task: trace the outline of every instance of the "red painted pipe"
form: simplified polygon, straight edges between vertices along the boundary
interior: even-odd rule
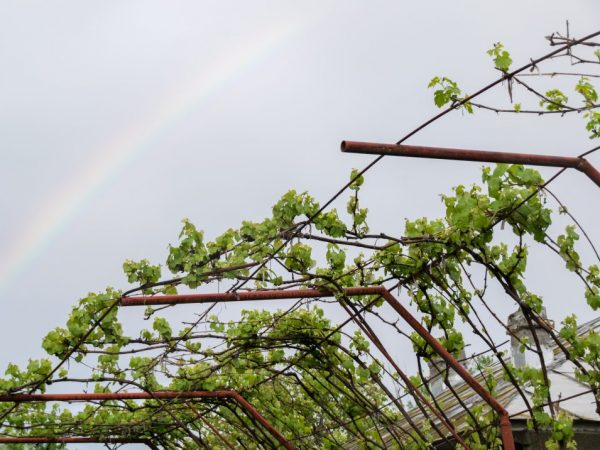
[[[447,351],[420,323],[409,311],[405,309],[397,299],[385,287],[357,287],[344,289],[344,295],[350,296],[381,295],[398,313],[434,350],[470,387],[500,415],[501,436],[505,450],[514,450],[515,448],[509,415],[505,408]],[[162,305],[169,305],[187,303],[201,303],[225,301],[239,301],[285,299],[331,297],[336,295],[332,292],[312,289],[304,289],[300,290],[273,290],[210,294],[189,294],[162,296],[142,296],[121,299],[121,306]]]
[[[331,294],[325,294],[320,291],[309,289],[295,291],[286,290],[250,291],[231,293],[186,294],[153,296],[148,296],[126,297],[121,300],[120,306],[129,306],[162,305],[193,303],[191,304],[201,303],[246,301],[259,300],[272,300],[302,298],[314,298],[322,296],[328,296]]]
[[[183,294],[173,295],[142,296],[132,297],[126,297],[121,300],[120,305],[126,306],[162,305],[208,303],[225,301],[230,302],[240,301],[269,300],[307,298],[330,297],[334,295],[330,292],[312,289],[302,289],[300,290],[278,290],[248,291],[232,293]],[[349,288],[345,290],[347,296],[355,296],[374,295],[379,293],[372,290],[379,288],[361,287],[356,288]]]
[[[139,400],[162,399],[171,399],[210,398],[234,398],[235,391],[227,391],[191,391],[187,392],[169,391],[145,392],[141,391],[137,392],[121,392],[115,393],[111,392],[99,393],[81,393],[47,394],[4,394],[0,395],[0,402],[49,402],[54,401],[58,402],[79,401],[96,401],[119,400]]]
[[[294,450],[295,447],[285,439],[285,437],[240,394],[236,391],[222,390],[224,391],[189,391],[185,392],[171,391],[143,392],[99,393],[78,393],[56,394],[6,394],[0,395],[0,402],[40,402],[63,401],[95,401],[118,400],[139,400],[162,399],[183,399],[206,398],[228,398],[233,399],[273,435],[277,441],[281,443],[287,450]]]
[[[382,290],[381,295],[400,315],[434,350],[470,387],[500,415],[500,420],[501,436],[505,450],[515,450],[513,435],[508,411],[476,380],[464,366],[455,359],[453,355],[444,348],[439,341],[432,336],[409,311],[405,309],[397,299],[385,288],[381,288]]]
[[[436,159],[502,163],[569,168],[574,168],[584,173],[600,187],[600,172],[588,160],[578,157],[572,157],[505,152],[447,148],[389,144],[343,141],[341,145],[341,152],[366,154],[400,156]]]
[[[152,448],[148,440],[127,438],[112,438],[108,437],[104,438],[76,437],[70,436],[72,437],[0,437],[0,444],[23,444],[46,443],[138,443],[145,444]]]
[[[268,422],[256,409],[253,405],[248,402],[240,393],[234,392],[234,397],[239,404],[245,409],[275,437],[286,449],[290,450],[294,450],[296,448],[290,443],[277,431],[275,427]]]

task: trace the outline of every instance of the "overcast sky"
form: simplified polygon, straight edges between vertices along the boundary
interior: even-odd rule
[[[470,93],[497,77],[485,52],[496,41],[503,41],[518,65],[549,51],[544,36],[563,29],[568,18],[574,35],[581,36],[600,28],[600,4],[596,1],[411,2],[389,1],[203,1],[4,1],[0,1],[0,343],[0,367],[43,355],[39,343],[48,330],[64,323],[72,305],[89,291],[127,287],[120,266],[127,258],[164,262],[167,244],[176,241],[181,219],[188,216],[211,237],[245,219],[264,218],[277,198],[289,188],[309,191],[323,202],[345,182],[352,167],[363,167],[372,158],[339,153],[339,142],[344,139],[391,143],[437,112],[426,84],[435,75],[448,75]],[[479,180],[481,164],[386,158],[367,175],[364,203],[371,209],[373,230],[401,234],[404,217],[437,216],[442,211],[439,195],[455,185]],[[591,148],[580,119],[503,117],[481,112],[470,118],[456,112],[409,140],[415,144],[573,155]],[[580,291],[563,272],[560,264],[546,265],[547,253],[533,255],[531,284],[544,294],[551,315],[559,320],[573,309],[581,315],[588,316]],[[600,191],[580,173],[568,173],[554,184],[555,191],[567,202],[597,243],[600,239],[598,204]],[[489,100],[504,98],[503,88],[485,98]],[[498,309],[506,315],[513,307],[501,304]]]

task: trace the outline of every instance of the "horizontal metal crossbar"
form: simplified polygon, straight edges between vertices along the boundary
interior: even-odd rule
[[[436,159],[470,161],[497,163],[522,164],[526,165],[573,168],[585,174],[600,187],[600,173],[587,159],[580,157],[573,157],[506,152],[434,147],[360,142],[350,141],[342,141],[341,146],[342,152],[351,153],[382,155]]]

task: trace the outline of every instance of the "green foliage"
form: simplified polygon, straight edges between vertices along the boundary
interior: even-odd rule
[[[581,110],[585,111],[581,114],[586,121],[586,130],[590,133],[589,138],[596,138],[600,136],[600,113],[596,111],[597,107],[598,95],[597,90],[588,77],[582,76],[578,81],[574,88],[575,92],[581,95],[583,103]],[[568,106],[568,98],[560,89],[551,89],[546,92],[544,97],[540,100],[539,105],[547,111],[552,112],[567,112],[577,110]]]
[[[562,111],[567,104],[568,98],[561,90],[557,89],[548,90],[545,94],[545,98],[542,98],[539,103],[540,106],[548,111]]]
[[[463,95],[463,94],[457,83],[446,77],[439,77],[435,76],[428,84],[428,88],[437,88],[434,92],[434,102],[437,107],[441,108],[449,103],[453,106],[458,103],[462,102],[461,107],[469,113],[473,113],[472,106],[469,101],[465,101],[468,97]]]
[[[577,368],[575,373],[577,378],[581,381],[587,384],[593,389],[600,389],[600,336],[595,330],[591,330],[582,335],[578,331],[578,326],[575,315],[572,315],[565,318],[562,323],[564,325],[560,331],[560,336],[569,344],[569,351],[576,360],[585,362],[591,369],[585,371],[580,367]]]
[[[491,56],[495,65],[496,69],[497,69],[503,72],[508,72],[513,61],[510,57],[509,53],[504,48],[503,43],[497,42],[499,43],[495,43],[493,48],[487,51],[487,54]]]
[[[557,240],[561,257],[565,260],[567,269],[574,271],[580,267],[580,259],[579,255],[574,248],[575,242],[579,239],[579,235],[576,232],[574,226],[570,225],[566,227],[566,234],[560,235]]]
[[[169,255],[167,259],[167,266],[172,273],[176,274],[180,272],[186,272],[185,284],[191,287],[197,287],[204,278],[203,271],[209,259],[208,251],[203,241],[203,232],[199,231],[189,220],[185,219],[179,236],[180,241],[178,246],[169,246]]]
[[[574,437],[573,422],[573,418],[563,411],[560,411],[558,416],[552,423],[552,429],[551,438],[545,443],[547,450],[558,450],[562,448],[569,450],[577,450],[577,445]]]
[[[580,94],[583,98],[585,105],[590,107],[595,105],[598,99],[598,95],[594,86],[590,82],[589,78],[582,76],[575,87],[575,91]]]
[[[589,76],[580,76],[573,90],[582,98],[582,106],[568,104],[569,98],[560,88],[546,89],[544,94],[532,86],[522,78],[523,74],[516,74],[508,79],[507,85],[512,109],[479,104],[475,104],[475,106],[500,113],[520,113],[524,111],[522,102],[513,102],[513,90],[515,85],[523,87],[526,93],[536,98],[541,109],[535,110],[527,108],[526,112],[541,115],[551,113],[565,114],[570,113],[581,113],[585,121],[585,127],[591,139],[600,137],[600,112],[598,112],[598,92]],[[474,105],[469,97],[464,95],[456,82],[448,78],[436,76],[429,83],[429,88],[437,88],[434,92],[434,102],[439,108],[449,104],[453,106],[460,103],[462,108],[472,114]],[[495,43],[493,47],[486,52],[492,58],[495,68],[503,73],[506,78],[513,62],[508,51],[504,47],[502,43]],[[571,65],[584,63],[589,64],[594,64],[593,60],[575,58],[571,57]],[[536,74],[540,76],[547,75],[555,76],[566,75],[563,73],[556,72],[549,74]],[[540,69],[535,65],[531,65],[530,72],[535,72]],[[593,54],[597,58],[600,53],[597,49]],[[567,57],[572,53],[565,53],[560,57]]]
[[[169,323],[166,319],[159,317],[155,317],[153,324],[153,329],[157,331],[160,338],[167,340],[171,338],[172,334],[172,330]]]
[[[138,283],[142,286],[150,285],[158,282],[161,277],[161,271],[160,266],[151,265],[148,260],[144,259],[138,262],[135,262],[131,260],[126,260],[123,264],[123,269],[129,283]],[[145,293],[150,293],[150,290],[145,290]]]
[[[301,272],[305,272],[314,267],[315,261],[311,257],[312,248],[308,245],[300,243],[297,243],[290,246],[286,255],[285,264],[292,271]]]
[[[337,213],[336,209],[332,209],[332,210],[321,214],[315,218],[314,223],[316,229],[323,232],[328,235],[335,238],[343,237],[346,235],[347,229],[346,225],[339,217]]]
[[[596,138],[600,137],[600,112],[594,111],[588,111],[583,114],[583,118],[587,119],[586,130],[590,132],[589,138]]]

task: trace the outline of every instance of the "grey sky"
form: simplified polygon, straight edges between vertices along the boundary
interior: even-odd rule
[[[262,219],[276,199],[289,188],[308,190],[323,202],[346,181],[351,168],[364,166],[371,158],[339,153],[339,142],[344,139],[392,142],[438,111],[425,84],[435,75],[449,75],[469,93],[497,77],[485,52],[494,42],[503,41],[518,65],[549,51],[543,36],[563,28],[566,18],[577,36],[599,28],[600,4],[596,1],[541,1],[493,3],[477,1],[436,2],[348,1],[306,2],[76,1],[0,1],[0,305],[0,367],[43,355],[39,342],[49,329],[63,324],[72,305],[84,294],[109,286],[126,287],[120,264],[127,258],[164,261],[167,243],[176,241],[181,219],[187,216],[211,236],[248,218]],[[367,175],[364,203],[371,209],[373,230],[400,234],[404,217],[439,215],[441,207],[438,195],[458,183],[479,180],[479,165],[386,158]],[[455,113],[411,139],[411,143],[574,155],[591,147],[580,120],[499,117],[481,112],[470,118]],[[545,295],[550,311],[558,320],[570,311],[573,281],[563,275],[560,263],[546,266],[547,253],[533,254],[531,283]],[[580,174],[568,173],[554,186],[598,243],[598,189]],[[486,98],[504,98],[502,88]],[[498,306],[503,315],[512,307]]]

